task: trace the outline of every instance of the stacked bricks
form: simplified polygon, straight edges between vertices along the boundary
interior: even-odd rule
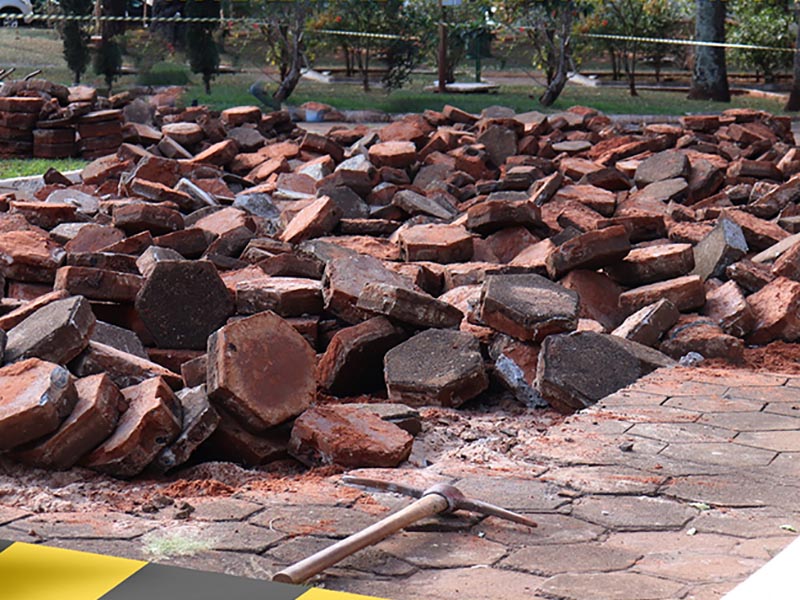
[[[79,118],[77,122],[77,131],[79,136],[78,147],[81,157],[90,160],[114,153],[123,141],[122,130],[122,110],[109,110],[91,112]]]
[[[333,461],[348,467],[397,465],[408,457],[423,406],[458,407],[503,386],[519,403],[572,412],[692,353],[737,362],[748,345],[800,341],[800,155],[786,118],[742,109],[622,130],[596,111],[581,107],[549,116],[494,107],[477,116],[450,106],[406,117],[373,131],[361,126],[317,134],[295,129],[287,112],[262,113],[257,107],[159,109],[153,126],[124,128],[125,143],[86,166],[77,185],[53,172],[33,197],[7,197],[9,211],[0,215],[0,271],[6,280],[6,297],[0,301],[0,327],[6,334],[0,380],[0,444],[21,461],[53,469],[80,464],[120,477],[176,468],[193,457],[261,464],[289,456],[310,465]],[[118,139],[119,112],[83,110],[77,122],[81,139]]]
[[[6,158],[31,156],[34,144],[34,127],[41,109],[44,103],[43,99],[37,98],[11,96],[0,98],[0,157]]]

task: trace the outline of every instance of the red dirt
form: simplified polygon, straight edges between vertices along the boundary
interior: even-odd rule
[[[744,355],[745,364],[734,364],[722,359],[715,359],[707,360],[702,363],[702,367],[735,368],[743,368],[755,371],[764,372],[795,374],[800,373],[800,344],[775,341],[766,346],[760,347],[745,348]]]

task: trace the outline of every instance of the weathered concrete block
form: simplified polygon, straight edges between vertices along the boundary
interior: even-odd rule
[[[384,373],[390,400],[413,406],[436,405],[450,407],[458,406],[481,393],[489,385],[477,339],[469,334],[447,330],[430,329],[422,332],[389,351],[384,357]]]
[[[589,332],[577,332],[572,334],[551,336],[545,339],[539,357],[537,369],[537,388],[554,409],[564,413],[570,413],[589,406],[620,389],[633,383],[641,377],[660,367],[675,365],[674,361],[658,351],[643,345],[614,336]]]
[[[488,275],[481,291],[481,305],[479,318],[481,322],[497,330],[524,341],[539,341],[550,334],[574,330],[577,325],[579,302],[577,294],[539,275]]]
[[[11,362],[26,358],[34,357],[61,364],[67,363],[83,351],[89,343],[96,321],[95,317],[87,300],[82,295],[52,302],[37,310],[9,331],[5,352],[5,360]]]

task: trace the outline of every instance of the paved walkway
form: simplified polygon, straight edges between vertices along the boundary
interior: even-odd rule
[[[431,520],[355,556],[315,582],[329,588],[396,600],[468,598],[472,600],[519,598],[620,599],[718,599],[795,539],[800,523],[800,378],[747,372],[679,369],[661,370],[544,433],[513,420],[497,428],[497,439],[507,437],[503,462],[454,456],[421,470],[363,470],[358,473],[419,485],[446,480],[470,494],[534,516],[540,526],[535,529],[468,515]],[[360,529],[407,501],[393,494],[369,494],[338,485],[338,475],[314,479],[255,481],[241,488],[196,489],[189,480],[175,502],[175,493],[152,496],[150,504],[106,515],[79,511],[57,513],[59,488],[41,492],[37,505],[47,514],[32,513],[0,504],[0,538],[27,541],[154,560],[172,564],[262,578],[341,537]]]

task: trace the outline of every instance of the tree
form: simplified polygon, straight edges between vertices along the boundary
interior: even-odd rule
[[[764,0],[757,2],[746,0],[737,0],[730,5],[735,23],[728,37],[730,41],[735,43],[776,47],[791,49],[793,40],[791,33],[792,16],[786,0]],[[732,60],[746,69],[755,71],[757,76],[763,75],[765,83],[774,83],[777,72],[791,65],[791,53],[770,50],[744,49],[734,48],[732,52]]]
[[[800,1],[795,1],[793,5],[796,23],[795,24],[796,31],[795,50],[793,57],[793,79],[790,94],[784,109],[786,111],[796,111],[800,110]]]
[[[536,54],[535,61],[545,74],[547,83],[545,91],[538,99],[543,106],[549,106],[554,103],[567,83],[568,71],[572,64],[572,37],[574,20],[578,14],[579,0],[511,0],[504,3],[506,7],[505,19],[512,24],[518,24],[529,38]]]
[[[220,60],[218,47],[213,33],[219,24],[217,20],[195,23],[189,23],[186,29],[186,44],[190,65],[193,72],[202,74],[206,94],[211,94],[211,81],[217,74]],[[188,0],[185,5],[187,17],[212,19],[219,17],[220,5],[218,1],[212,0]]]
[[[319,2],[312,0],[266,2],[259,6],[257,16],[265,21],[261,26],[261,32],[267,44],[266,60],[278,68],[280,81],[276,89],[272,92],[270,104],[277,108],[286,99],[291,95],[299,82],[302,74],[302,69],[308,62],[307,53],[308,49],[307,26],[309,22],[319,9]]]
[[[99,75],[103,75],[108,89],[108,95],[111,96],[113,83],[119,73],[122,66],[122,51],[118,43],[112,39],[104,37],[95,52],[93,62],[93,70]]]
[[[90,54],[88,46],[89,36],[86,21],[66,20],[60,30],[63,43],[63,54],[69,68],[73,75],[74,84],[78,84],[90,61]],[[83,17],[91,14],[93,6],[93,0],[61,0],[60,4],[65,16]]]
[[[699,45],[695,49],[692,79],[688,98],[718,101],[723,102],[730,102],[730,94],[727,77],[727,71],[724,47]],[[719,0],[696,0],[695,29],[695,41],[702,42],[725,43],[725,29],[726,3]]]
[[[680,21],[679,5],[674,0],[595,0],[593,14],[589,22],[591,28],[606,34],[618,35],[622,38],[659,38],[668,37],[678,28]],[[644,56],[652,59],[656,72],[656,80],[660,79],[661,65],[669,49],[667,45],[640,41],[639,39],[615,39],[605,40],[606,47],[610,49],[615,71],[621,66],[627,78],[630,96],[637,96],[636,79],[639,60]]]

